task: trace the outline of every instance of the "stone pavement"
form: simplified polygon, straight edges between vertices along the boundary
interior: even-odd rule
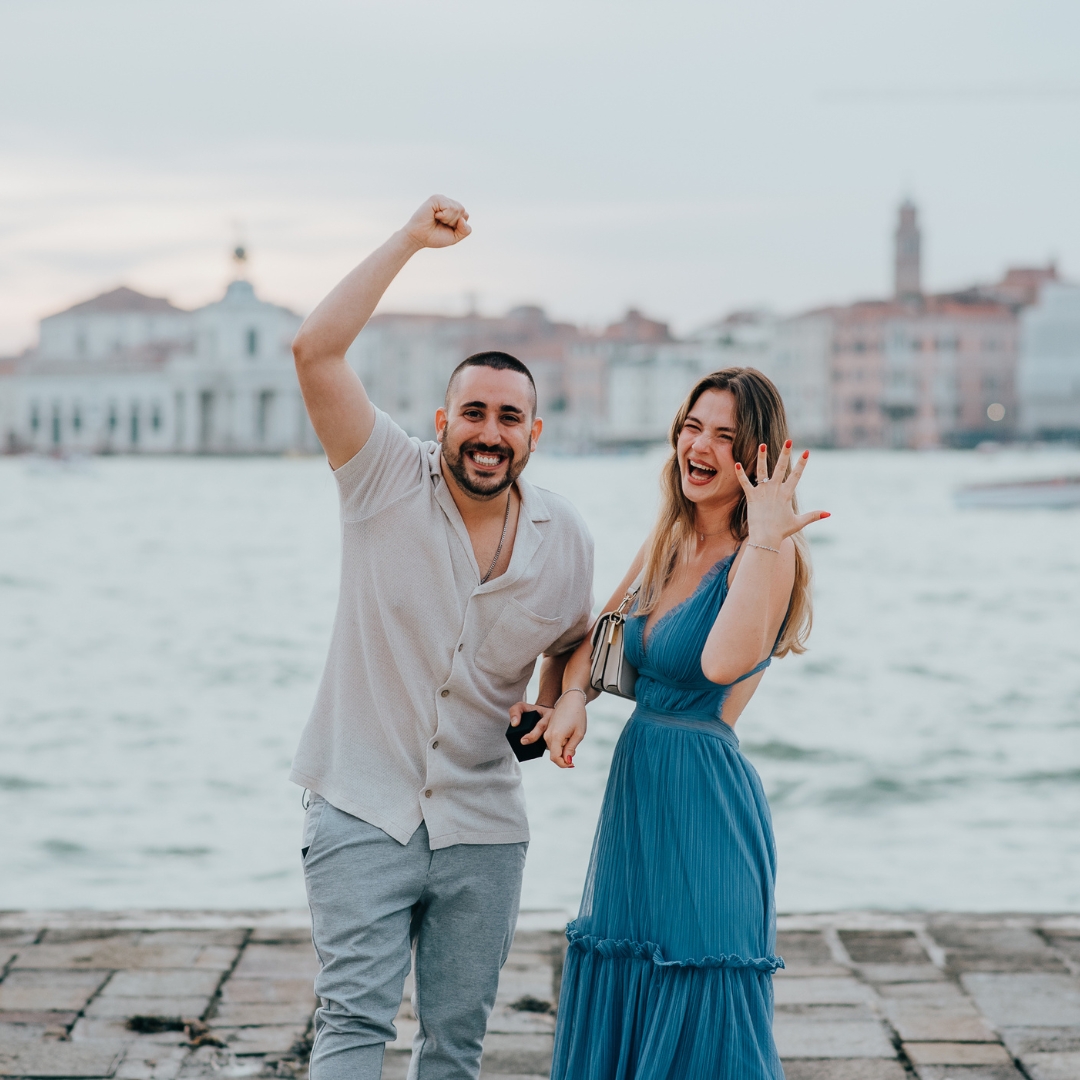
[[[306,1077],[316,962],[309,942],[306,912],[0,912],[0,1077],[184,1080],[205,1077]],[[839,913],[780,917],[779,950],[789,965],[775,980],[776,1038],[790,1080],[1080,1080],[1080,916]],[[547,1076],[564,943],[551,913],[525,913],[506,967],[485,1046],[483,1080],[535,1080]],[[387,1049],[383,1080],[404,1080],[414,1025],[408,987],[398,1020],[398,1041]]]

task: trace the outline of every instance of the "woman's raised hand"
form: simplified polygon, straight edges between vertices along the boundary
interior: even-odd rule
[[[812,522],[829,517],[829,512],[816,510],[796,515],[793,505],[795,491],[809,458],[809,450],[802,452],[788,473],[790,463],[792,442],[788,440],[782,449],[771,477],[768,476],[766,444],[760,444],[756,469],[757,483],[751,483],[740,463],[735,462],[735,473],[746,495],[749,543],[778,549],[780,543]]]

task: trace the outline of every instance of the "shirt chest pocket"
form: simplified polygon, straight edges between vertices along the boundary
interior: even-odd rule
[[[537,657],[559,638],[562,625],[561,619],[543,617],[531,611],[515,599],[509,599],[500,615],[477,649],[475,661],[477,667],[505,682],[513,684],[527,678]]]

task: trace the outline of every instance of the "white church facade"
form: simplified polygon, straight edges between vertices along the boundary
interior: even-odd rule
[[[121,287],[41,320],[39,344],[0,373],[0,446],[9,452],[30,451],[58,454],[99,453],[245,453],[318,452],[319,446],[304,409],[289,347],[302,319],[288,309],[259,299],[248,280],[233,280],[222,299],[191,312],[175,307],[168,301]]]

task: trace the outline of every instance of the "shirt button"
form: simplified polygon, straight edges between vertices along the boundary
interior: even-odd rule
[[[443,689],[441,692],[441,697],[445,698],[449,696],[450,691],[447,689]]]
[[[431,789],[427,789],[424,794],[426,798],[431,798],[432,794],[432,790]]]
[[[432,745],[432,749],[437,749],[439,746],[439,741],[435,740]]]
[[[458,644],[457,651],[459,651],[459,652],[463,650],[463,642]]]

